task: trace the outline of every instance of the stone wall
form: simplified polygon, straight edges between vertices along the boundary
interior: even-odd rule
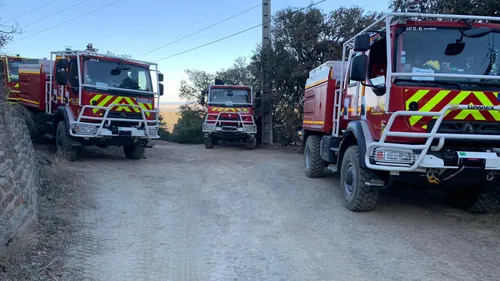
[[[0,102],[0,249],[24,229],[32,222],[36,220],[38,203],[39,177],[39,173],[35,151],[30,138],[25,120],[22,113],[22,108],[15,108]]]

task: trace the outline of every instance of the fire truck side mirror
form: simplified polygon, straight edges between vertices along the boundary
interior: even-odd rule
[[[359,55],[352,58],[352,61],[350,69],[350,79],[356,81],[361,81],[361,82],[365,81],[366,77],[367,62],[368,58],[367,55]]]
[[[159,73],[158,76],[158,80],[159,82],[163,82],[164,80],[164,75],[161,73]]]
[[[203,107],[205,104],[205,96],[202,94],[200,97],[200,103]]]
[[[67,69],[69,67],[69,63],[66,59],[62,58],[57,61],[57,68],[59,69],[64,68],[62,69]]]
[[[63,86],[67,84],[68,75],[67,74],[66,70],[62,69],[61,69],[57,71],[56,76],[56,83]]]
[[[357,52],[365,52],[369,50],[370,46],[370,36],[367,34],[363,34],[356,36],[354,40],[354,51]]]
[[[162,96],[163,96],[164,92],[164,86],[161,82],[159,85],[159,95]]]

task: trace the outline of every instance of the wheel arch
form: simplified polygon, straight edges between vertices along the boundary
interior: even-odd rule
[[[366,168],[365,157],[366,152],[367,148],[367,136],[365,130],[366,130],[363,125],[364,121],[351,121],[348,125],[339,148],[338,159],[338,167],[342,166],[343,157],[346,151],[349,147],[353,145],[357,145],[359,150],[359,163],[361,168]]]
[[[56,112],[54,118],[52,122],[52,135],[55,139],[56,135],[58,122],[64,121],[67,125],[69,130],[69,123],[70,125],[68,113],[66,111],[64,107],[59,107]]]

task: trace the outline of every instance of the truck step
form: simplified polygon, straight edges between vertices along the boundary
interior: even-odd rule
[[[374,188],[381,188],[385,186],[385,182],[381,180],[369,180],[371,181],[366,181],[365,184],[366,186]]]
[[[338,166],[335,164],[331,164],[328,166],[328,170],[333,173],[336,173],[338,170]]]

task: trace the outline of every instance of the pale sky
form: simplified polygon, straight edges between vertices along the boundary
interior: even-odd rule
[[[1,23],[7,25],[17,22],[24,33],[15,36],[14,40],[3,50],[9,54],[19,54],[26,57],[41,58],[50,56],[50,52],[62,50],[67,46],[82,50],[89,43],[104,52],[109,50],[118,54],[130,54],[135,58],[148,61],[155,61],[190,49],[243,30],[261,23],[261,7],[256,8],[230,20],[197,34],[146,55],[141,55],[181,38],[262,3],[262,0],[186,0],[182,1],[136,0],[1,0]],[[257,28],[223,41],[171,58],[158,61],[160,70],[165,76],[165,95],[161,98],[162,102],[180,101],[178,91],[181,79],[187,78],[183,70],[193,68],[211,72],[231,66],[234,60],[240,56],[250,56],[261,39],[261,29]],[[318,1],[302,0],[272,0],[272,12],[290,6],[300,8]],[[358,5],[369,10],[386,10],[388,5],[386,0],[353,0],[346,5]],[[346,6],[343,1],[329,0],[316,6],[328,12],[341,6]]]

